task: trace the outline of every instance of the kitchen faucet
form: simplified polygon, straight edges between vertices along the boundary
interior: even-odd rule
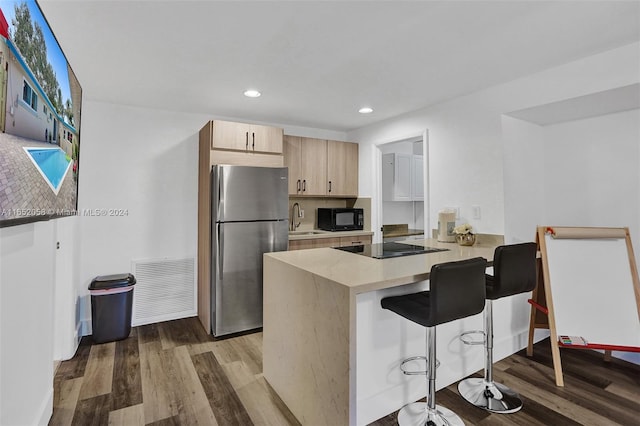
[[[300,206],[297,202],[293,204],[292,209],[292,216],[291,220],[290,229],[291,231],[295,231],[300,225],[299,221],[296,225],[295,223],[296,214],[295,216],[296,209],[296,205],[298,208],[298,216],[296,217],[300,217]]]

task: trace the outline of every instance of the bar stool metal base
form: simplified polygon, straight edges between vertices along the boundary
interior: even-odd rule
[[[469,378],[459,382],[458,387],[458,391],[463,398],[470,403],[478,407],[494,413],[501,413],[505,414],[514,413],[518,411],[522,408],[523,404],[518,394],[503,384],[492,382],[488,382],[483,378]]]
[[[398,422],[399,426],[464,426],[464,423],[460,417],[450,410],[437,404],[435,410],[428,409],[428,404],[423,402],[417,402],[405,405],[400,411],[398,415]]]

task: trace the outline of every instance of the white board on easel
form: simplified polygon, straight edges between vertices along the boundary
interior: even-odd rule
[[[551,348],[556,384],[564,387],[559,347],[569,347],[579,349],[605,349],[605,360],[611,351],[640,352],[640,282],[628,228],[550,227],[538,226],[536,234],[536,242],[540,251],[540,261],[538,269],[538,283],[529,302],[532,304],[527,355],[533,355],[534,332],[536,328],[549,329]]]
[[[545,237],[549,273],[550,287],[555,317],[556,335],[581,336],[590,344],[640,347],[640,319],[634,287],[634,278],[630,263],[626,238],[555,238],[549,233]]]

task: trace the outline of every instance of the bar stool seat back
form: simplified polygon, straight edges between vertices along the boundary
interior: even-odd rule
[[[398,414],[398,422],[400,426],[411,425],[463,425],[462,420],[453,412],[435,403],[436,360],[436,326],[445,323],[480,313],[484,307],[486,295],[485,276],[486,260],[480,257],[462,261],[439,264],[432,267],[429,280],[429,291],[397,296],[388,297],[381,300],[380,306],[427,328],[427,367],[426,371],[427,383],[427,403],[413,403],[405,405]],[[413,357],[406,360],[424,357]]]
[[[489,412],[507,414],[519,411],[522,407],[522,401],[517,393],[506,386],[493,381],[493,301],[501,298],[531,291],[536,287],[536,260],[537,246],[534,242],[500,246],[495,249],[493,267],[494,275],[486,275],[486,305],[484,313],[484,341],[479,343],[485,345],[485,366],[483,378],[468,378],[459,382],[458,389],[461,396],[470,403]],[[467,342],[463,339],[468,345],[476,342]]]

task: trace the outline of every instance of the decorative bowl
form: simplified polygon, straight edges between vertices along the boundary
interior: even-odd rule
[[[455,237],[457,244],[461,246],[471,246],[475,244],[476,239],[476,235],[474,234],[469,233],[467,234],[456,234]]]

